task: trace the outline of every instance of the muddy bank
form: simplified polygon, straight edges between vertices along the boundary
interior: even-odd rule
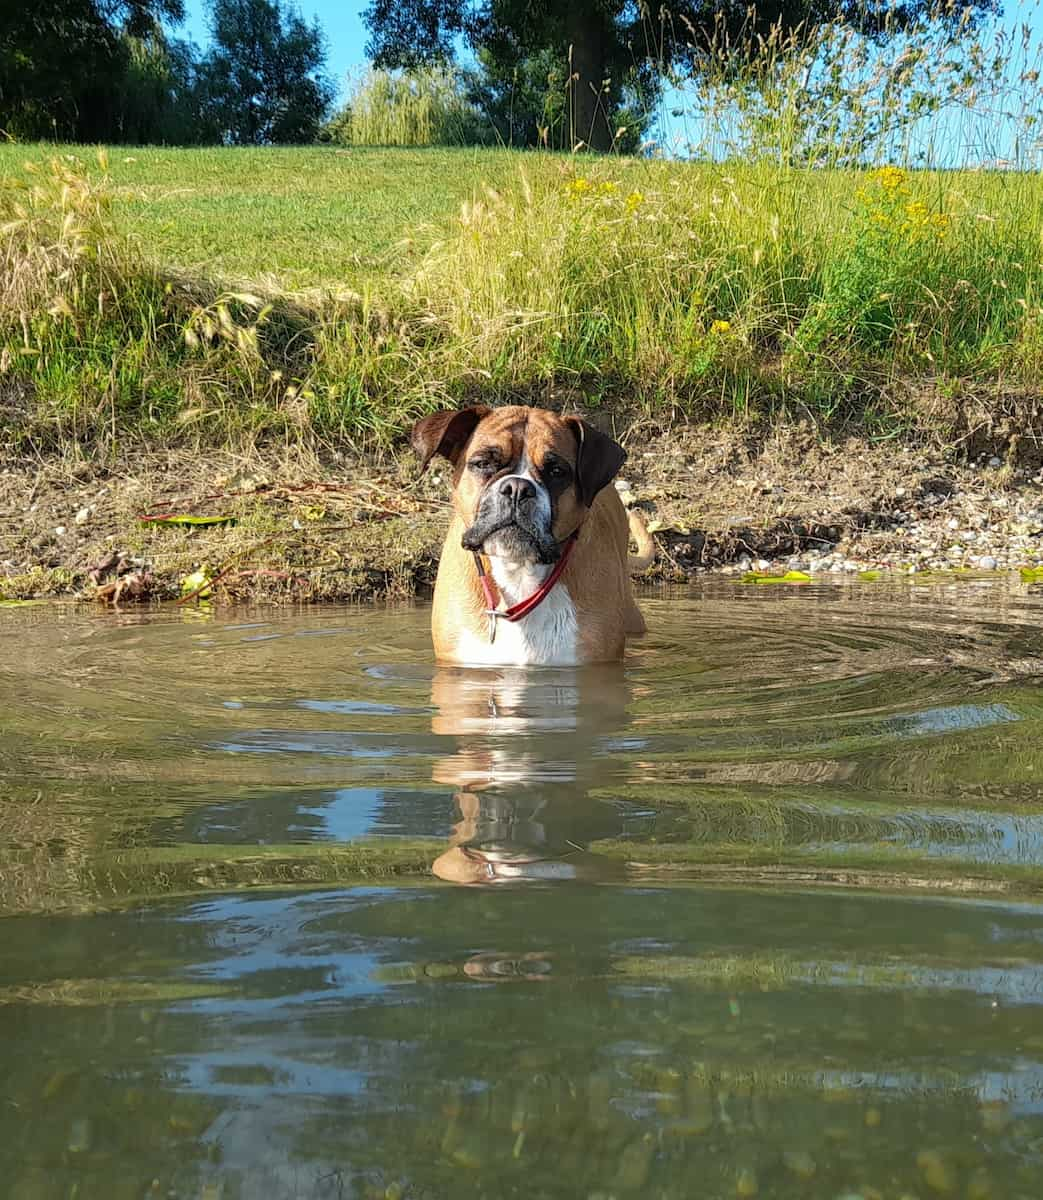
[[[412,455],[370,464],[343,456],[281,450],[244,455],[181,452],[134,454],[111,464],[11,461],[0,471],[0,600],[61,596],[113,602],[191,598],[314,601],[409,597],[431,586],[448,513],[448,480],[438,467],[418,482]],[[622,437],[631,453],[620,484],[625,500],[643,512],[659,544],[657,563],[643,576],[646,582],[681,582],[705,572],[801,571],[839,575],[861,571],[1003,570],[1043,564],[1043,475],[1038,462],[972,458],[897,442],[825,441],[812,430],[794,426],[765,433],[688,427],[646,438],[638,427]]]

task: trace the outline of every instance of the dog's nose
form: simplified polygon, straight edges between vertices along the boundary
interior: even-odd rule
[[[498,488],[500,495],[509,500],[515,505],[519,505],[522,501],[534,498],[536,493],[534,483],[520,476],[507,476],[499,483]]]

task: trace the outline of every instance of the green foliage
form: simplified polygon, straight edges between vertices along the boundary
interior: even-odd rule
[[[191,45],[168,38],[161,21],[178,22],[183,18],[183,0],[59,0],[44,5],[15,0],[0,17],[0,131],[19,139],[48,138],[87,142],[162,143],[232,142],[237,144],[294,143],[314,141],[333,92],[322,73],[325,53],[318,25],[308,25],[294,11],[284,12],[278,0],[219,0],[212,10],[213,49],[199,62]]]
[[[821,0],[797,5],[787,0],[713,2],[697,0],[668,4],[663,0],[637,5],[618,0],[579,0],[565,5],[548,0],[487,0],[475,6],[463,0],[373,0],[364,15],[372,36],[367,49],[378,67],[415,67],[452,60],[457,39],[465,38],[485,70],[490,112],[502,130],[505,106],[512,97],[524,100],[521,125],[509,119],[507,143],[517,143],[516,130],[521,128],[528,144],[538,144],[529,127],[535,123],[543,142],[570,149],[579,144],[601,151],[618,148],[621,128],[636,136],[647,123],[660,95],[663,78],[701,77],[725,64],[726,77],[760,70],[767,42],[781,55],[815,38],[822,27],[834,23],[875,42],[914,37],[933,27],[951,42],[963,37],[981,14],[996,10],[995,0],[975,0],[967,5],[938,7],[933,0],[912,0],[899,4],[879,4],[861,0]],[[560,143],[547,142],[554,125],[531,120],[547,101],[526,96],[525,82],[543,74],[550,59],[545,97],[552,96],[560,78],[565,105]]]
[[[167,39],[158,28],[146,37],[123,36],[127,56],[125,70],[115,81],[118,98],[117,127],[111,139],[134,145],[155,143],[188,145],[199,140],[198,103],[195,87],[193,50],[187,43]]]
[[[134,44],[149,39],[161,41],[161,20],[179,21],[183,15],[182,0],[54,0],[42,4],[31,0],[8,0],[0,16],[0,129],[9,136],[21,138],[62,138],[88,142],[113,137],[124,111],[122,84],[132,65]]]
[[[345,107],[325,128],[325,139],[338,144],[362,146],[440,146],[481,144],[490,140],[491,131],[464,93],[460,78],[452,70],[427,68],[407,73],[395,73],[377,70],[371,71],[357,81]]]
[[[242,145],[297,144],[315,141],[332,97],[332,88],[322,72],[326,56],[318,24],[308,25],[294,10],[284,11],[279,0],[216,0],[211,13],[212,49],[198,66],[197,79],[201,126],[210,135],[206,140]]]

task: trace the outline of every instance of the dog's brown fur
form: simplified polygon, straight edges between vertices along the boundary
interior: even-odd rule
[[[497,409],[475,408],[436,414],[416,424],[412,442],[424,465],[436,454],[442,454],[454,465],[453,516],[442,553],[435,588],[432,628],[436,657],[442,661],[459,662],[462,631],[468,630],[479,638],[487,636],[486,604],[472,553],[461,547],[462,534],[474,521],[485,481],[466,466],[479,449],[497,449],[505,462],[517,462],[523,452],[538,473],[551,451],[572,466],[572,484],[558,497],[552,532],[562,542],[576,529],[580,533],[559,585],[566,587],[575,607],[579,636],[578,656],[580,662],[603,662],[622,658],[626,636],[645,633],[645,624],[631,592],[628,556],[629,522],[616,489],[608,485],[626,457],[617,443],[580,422],[542,409],[512,406]]]

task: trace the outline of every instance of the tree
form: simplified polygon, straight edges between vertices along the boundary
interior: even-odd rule
[[[613,148],[622,106],[636,95],[643,96],[649,113],[668,72],[697,73],[711,47],[730,46],[737,62],[775,27],[784,34],[841,18],[867,36],[882,39],[934,21],[948,28],[954,37],[967,27],[960,24],[966,7],[975,15],[998,11],[997,0],[969,0],[968,4],[940,4],[935,0],[764,0],[679,0],[675,3],[651,0],[480,0],[372,0],[364,15],[372,37],[366,49],[378,67],[412,67],[451,59],[461,38],[500,80],[508,78],[528,59],[549,51],[567,81],[564,124],[569,141],[602,151]]]
[[[242,145],[303,143],[314,141],[332,99],[333,89],[322,71],[326,54],[320,27],[308,24],[296,13],[282,11],[279,0],[216,0],[212,16],[213,48],[199,65],[197,87],[203,125],[213,140]]]
[[[112,140],[120,122],[121,84],[131,64],[131,41],[162,37],[162,22],[183,20],[183,0],[9,0],[0,14],[0,130],[21,138],[49,137],[81,141]]]

